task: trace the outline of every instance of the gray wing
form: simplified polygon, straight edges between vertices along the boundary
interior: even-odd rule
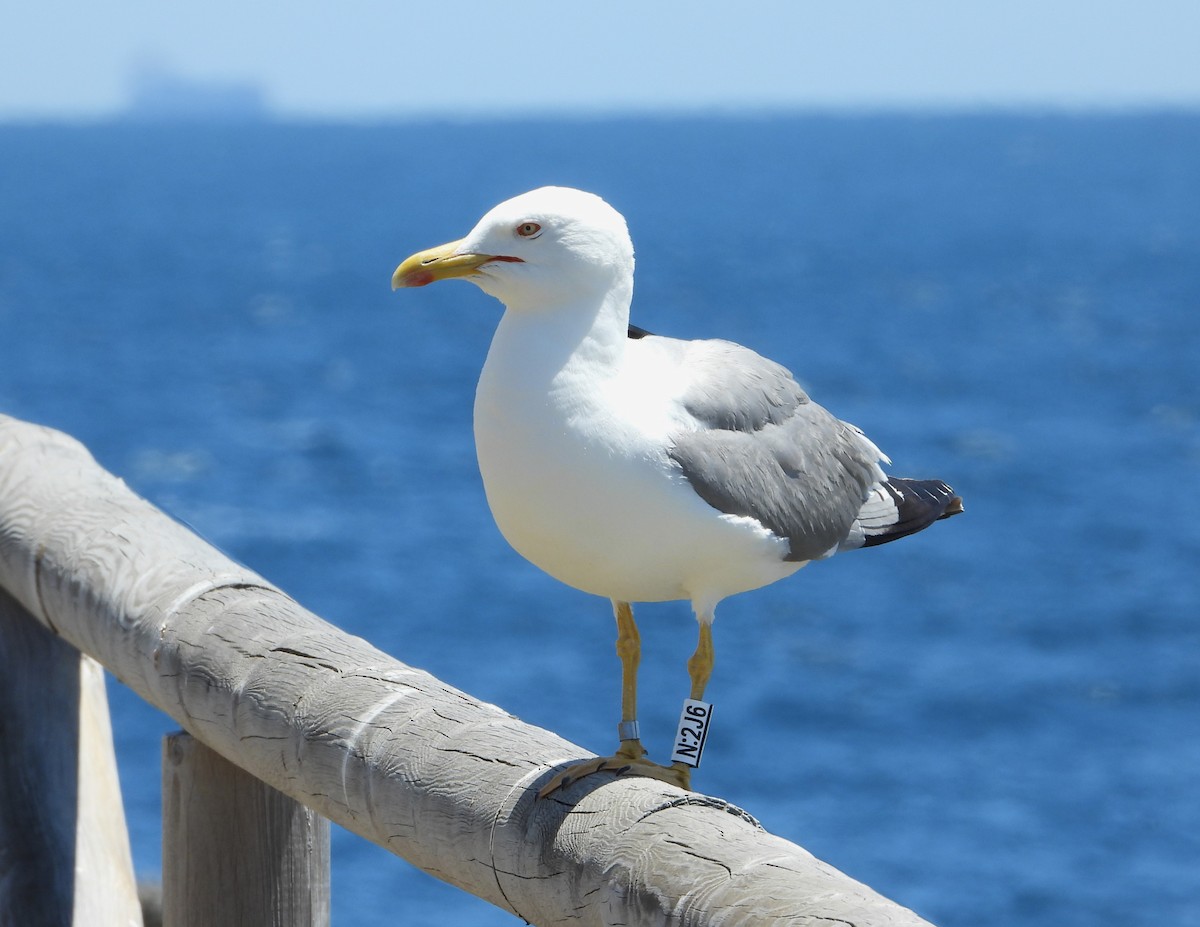
[[[805,561],[830,555],[848,538],[873,487],[886,480],[879,464],[882,454],[857,428],[839,420],[809,398],[787,369],[742,346],[722,341],[687,342],[681,364],[689,375],[689,385],[680,402],[697,423],[697,430],[679,432],[668,452],[698,495],[720,512],[753,518],[790,543],[789,561]]]

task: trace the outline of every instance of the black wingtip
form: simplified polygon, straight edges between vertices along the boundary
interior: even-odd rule
[[[887,492],[895,506],[895,518],[880,530],[866,531],[862,546],[868,547],[890,542],[921,531],[936,521],[962,513],[964,509],[962,500],[945,482],[938,480],[916,480],[900,478],[891,478],[881,486]]]

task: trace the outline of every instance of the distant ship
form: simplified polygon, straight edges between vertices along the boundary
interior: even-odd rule
[[[140,121],[260,121],[269,118],[270,112],[263,89],[249,81],[225,80],[205,80],[182,77],[158,65],[142,65],[136,69],[130,82],[129,100],[122,117]]]

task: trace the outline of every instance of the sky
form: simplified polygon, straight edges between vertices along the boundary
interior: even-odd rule
[[[241,82],[258,87],[273,112],[287,118],[376,120],[415,116],[502,116],[507,114],[760,108],[938,109],[1005,108],[1200,108],[1200,3],[1195,0],[870,0],[779,0],[718,3],[638,0],[416,3],[399,0],[214,0],[185,4],[148,0],[42,0],[7,4],[0,22],[0,121],[94,119],[120,113],[130,99],[133,75],[152,67],[192,81]]]

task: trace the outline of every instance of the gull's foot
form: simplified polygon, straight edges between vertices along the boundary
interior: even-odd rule
[[[690,768],[679,763],[663,766],[643,758],[619,754],[613,756],[597,758],[571,766],[550,780],[538,793],[538,798],[544,798],[586,776],[605,771],[614,772],[618,775],[650,777],[690,791]]]

